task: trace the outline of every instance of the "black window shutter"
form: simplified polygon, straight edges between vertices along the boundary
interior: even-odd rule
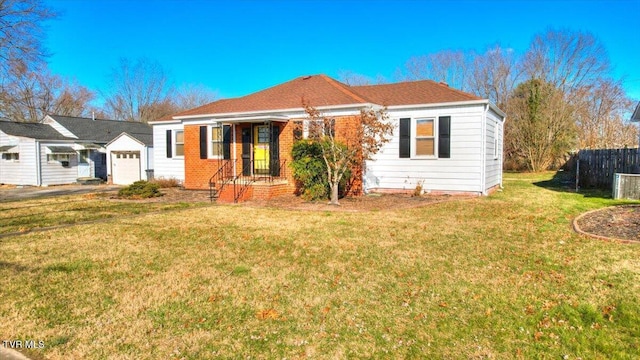
[[[166,130],[166,157],[168,158],[172,158],[172,130]]]
[[[223,159],[228,160],[230,159],[231,153],[231,126],[229,125],[223,125]]]
[[[207,126],[200,126],[200,136],[199,140],[200,150],[200,159],[205,159],[208,157],[207,150]]]
[[[450,131],[451,123],[451,116],[445,116],[439,117],[438,136],[438,158],[450,158],[450,141],[451,129]]]
[[[411,141],[410,126],[410,118],[400,118],[399,136],[400,134],[399,143],[399,158],[410,158],[410,145]]]

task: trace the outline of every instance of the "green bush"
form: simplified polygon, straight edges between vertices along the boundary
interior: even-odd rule
[[[119,190],[118,195],[119,197],[133,199],[141,199],[162,196],[162,193],[159,191],[160,187],[158,184],[141,180],[135,182],[128,186]]]
[[[330,195],[330,187],[328,182],[326,165],[322,157],[322,149],[320,141],[308,140],[301,140],[293,143],[292,154],[293,161],[291,165],[293,176],[296,181],[296,194],[301,196],[307,200],[322,200],[329,199]],[[340,193],[344,195],[344,190],[351,175],[351,171],[347,171],[340,183]]]

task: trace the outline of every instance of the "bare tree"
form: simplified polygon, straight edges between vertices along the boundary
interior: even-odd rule
[[[175,91],[172,101],[174,107],[173,112],[177,112],[194,108],[210,103],[216,100],[218,93],[202,85],[186,85]]]
[[[549,30],[543,34],[536,35],[524,57],[523,68],[529,79],[541,79],[558,89],[567,96],[570,102],[578,89],[593,84],[607,75],[610,68],[609,59],[603,45],[591,33],[566,30]]]
[[[389,82],[381,75],[377,75],[375,79],[369,77],[361,74],[355,73],[349,70],[340,70],[338,73],[338,79],[342,82],[350,86],[362,86],[378,84],[384,84]]]
[[[625,113],[632,104],[631,100],[627,97],[621,82],[610,79],[600,79],[595,84],[579,89],[576,95],[577,105],[576,115],[580,148],[596,149],[601,148],[618,148],[635,146],[637,142],[636,127],[625,120]]]
[[[455,88],[465,91],[469,90],[470,63],[473,61],[473,57],[461,51],[455,51],[447,50],[424,56],[415,56],[410,58],[405,65],[406,73],[405,80],[415,80],[428,79],[446,83]]]
[[[499,107],[504,107],[509,96],[515,88],[520,77],[520,73],[518,59],[512,49],[504,49],[499,46],[496,46],[487,50],[484,54],[475,56],[470,72],[468,92],[469,91],[481,97],[489,99]]]
[[[90,90],[78,84],[48,72],[44,66],[40,66],[34,71],[27,70],[26,66],[14,66],[0,89],[0,115],[15,121],[28,122],[39,122],[46,114],[54,114],[70,116],[85,116],[95,95]]]
[[[41,0],[0,0],[0,71],[7,72],[11,66],[23,66],[30,67],[34,65],[41,64],[46,54],[42,44],[43,30],[42,23],[56,16],[55,12],[48,7]]]
[[[146,59],[139,59],[135,63],[127,59],[121,59],[118,67],[113,69],[111,76],[111,86],[107,94],[105,102],[105,110],[112,118],[121,120],[146,122],[157,119],[175,112],[171,99],[173,90],[169,83],[168,75],[159,63]]]
[[[390,141],[394,126],[388,120],[386,108],[376,110],[372,109],[363,109],[358,116],[354,117],[347,126],[341,126],[342,131],[336,130],[335,119],[323,115],[320,111],[303,101],[303,105],[310,124],[320,124],[321,128],[335,130],[318,133],[324,135],[314,141],[319,141],[322,151],[322,156],[326,166],[327,176],[330,188],[330,204],[339,206],[339,185],[346,172],[354,167],[360,171],[364,168],[366,160],[370,160],[372,156],[378,152],[382,145]]]

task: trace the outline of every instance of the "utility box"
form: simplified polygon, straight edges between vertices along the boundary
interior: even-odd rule
[[[613,199],[629,199],[640,200],[640,174],[631,174],[615,173],[613,181],[613,193],[612,195]]]

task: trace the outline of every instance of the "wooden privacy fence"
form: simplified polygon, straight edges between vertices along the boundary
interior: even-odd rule
[[[631,149],[616,149],[582,150],[579,151],[576,166],[577,182],[580,188],[593,188],[612,189],[613,182],[615,173],[637,174],[640,173],[640,152],[636,147]]]

